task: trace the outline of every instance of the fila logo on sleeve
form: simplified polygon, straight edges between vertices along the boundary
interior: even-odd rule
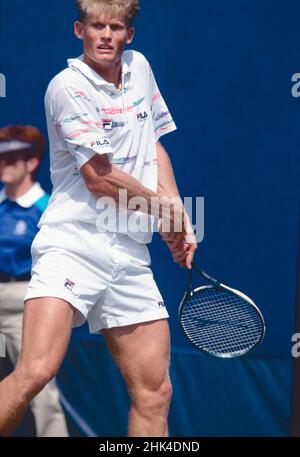
[[[99,139],[95,140],[90,143],[91,148],[107,146],[108,145],[110,145],[110,143],[108,139],[104,138],[103,139]]]

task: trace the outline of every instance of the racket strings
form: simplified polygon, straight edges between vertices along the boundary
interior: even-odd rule
[[[197,292],[186,301],[182,309],[181,320],[183,328],[186,333],[195,345],[204,350],[222,356],[230,356],[248,351],[251,347],[255,346],[260,339],[263,329],[263,325],[260,316],[254,307],[245,300],[237,295],[220,289],[212,288]]]

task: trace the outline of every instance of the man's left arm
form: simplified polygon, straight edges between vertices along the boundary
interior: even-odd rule
[[[183,267],[190,269],[197,246],[196,239],[188,216],[181,201],[170,159],[166,151],[159,141],[156,143],[158,166],[158,193],[160,197],[166,197],[171,200],[175,199],[176,202],[182,206],[183,222],[183,230],[185,233],[185,238],[186,242],[184,243],[173,240],[169,237],[169,234],[165,234],[160,227],[160,233],[170,250],[173,257],[174,262],[178,263]]]

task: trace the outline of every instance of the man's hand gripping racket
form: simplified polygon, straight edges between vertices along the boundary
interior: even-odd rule
[[[159,231],[162,238],[168,247],[175,263],[178,263],[181,267],[191,269],[194,256],[197,249],[197,242],[189,217],[181,203],[173,206],[173,211],[171,215],[171,221],[168,221],[168,230],[165,230],[163,223],[159,223]]]

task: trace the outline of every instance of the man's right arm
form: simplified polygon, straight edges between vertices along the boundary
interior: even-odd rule
[[[133,197],[138,197],[144,200],[146,204],[136,208],[130,208],[151,214],[160,218],[167,217],[170,223],[170,236],[175,240],[182,240],[184,236],[182,232],[175,231],[174,228],[178,227],[178,219],[182,218],[182,213],[179,207],[178,212],[174,211],[166,212],[162,210],[165,203],[158,194],[145,187],[135,178],[112,165],[109,160],[108,154],[95,154],[86,164],[81,167],[80,171],[88,190],[98,198],[105,196],[113,198],[116,203],[119,204],[119,191],[126,189],[127,193],[127,207]]]
[[[95,154],[80,170],[88,190],[98,198],[105,196],[111,197],[119,204],[119,191],[126,188],[128,201],[137,196],[142,198],[147,202],[147,206],[151,209],[151,199],[159,199],[159,195],[143,186],[138,180],[114,166],[110,163],[108,154]]]

